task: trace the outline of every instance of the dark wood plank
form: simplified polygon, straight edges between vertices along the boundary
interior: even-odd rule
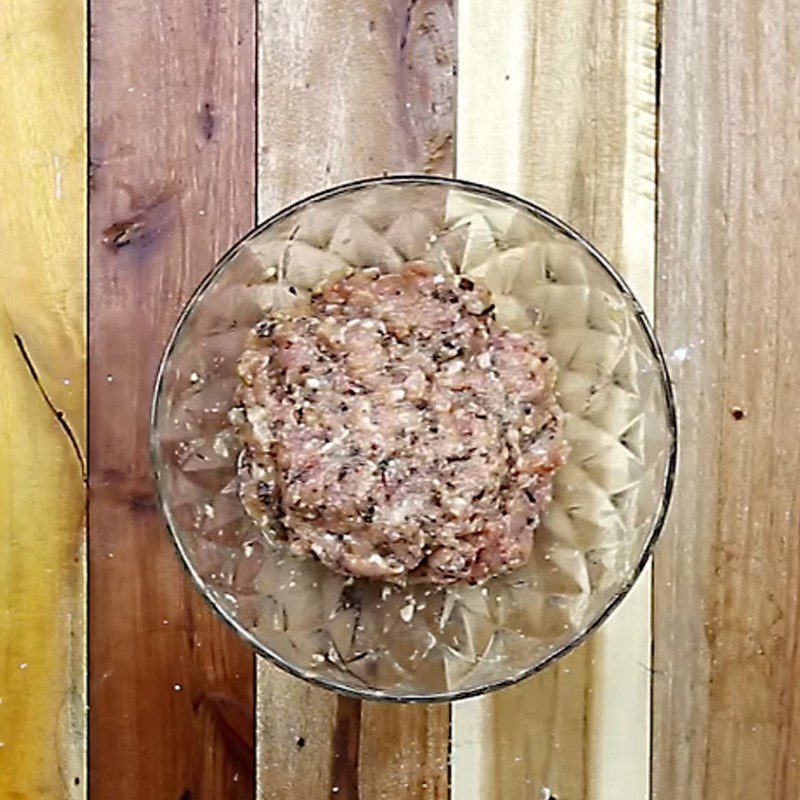
[[[668,0],[663,5],[663,84],[660,155],[658,328],[671,362],[681,408],[682,448],[678,485],[668,528],[656,556],[653,790],[658,800],[800,796],[800,669],[798,597],[800,590],[800,448],[796,445],[800,419],[800,274],[798,270],[800,195],[800,75],[796,66],[800,42],[800,6],[788,0],[725,0],[715,3]]]
[[[260,0],[260,115],[259,215],[264,217],[291,200],[335,182],[383,172],[451,172],[453,160],[455,69],[455,27],[452,0],[368,0],[350,6],[347,14],[336,0]],[[389,797],[393,800],[438,800],[447,796],[449,707],[401,707],[384,704],[362,703],[307,686],[264,661],[259,666],[259,796],[268,800],[295,798],[353,800]]]
[[[450,796],[448,782],[448,707],[439,705],[390,707],[375,703],[364,703],[362,708],[359,765],[359,781],[362,788],[362,800],[377,798],[408,800],[445,800]]]
[[[90,788],[93,798],[187,800],[253,797],[253,656],[199,599],[182,570],[154,505],[147,450],[148,410],[155,369],[166,338],[185,299],[216,258],[252,226],[254,215],[254,72],[255,42],[254,3],[250,0],[95,0],[92,4],[91,61],[90,358]]]

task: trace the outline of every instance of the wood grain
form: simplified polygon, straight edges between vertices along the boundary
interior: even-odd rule
[[[4,798],[83,798],[85,787],[85,627],[84,488],[85,436],[85,113],[85,13],[80,0],[62,0],[45,4],[9,0],[0,6],[0,106],[3,121],[0,139],[0,240],[3,246],[0,273],[0,441],[4,442],[0,467],[0,795]]]
[[[255,32],[253,3],[248,0],[199,3],[189,0],[98,0],[92,3],[91,80],[90,345],[90,786],[93,798],[193,800],[252,797],[254,783],[253,656],[206,607],[182,571],[155,507],[147,453],[148,411],[155,369],[164,343],[183,302],[215,260],[253,224],[255,187]]]
[[[415,706],[388,706],[375,703],[364,703],[362,712],[359,769],[359,779],[364,800],[445,800],[448,796],[448,757],[449,715],[447,706],[439,705]]]
[[[800,427],[800,277],[797,267],[800,238],[796,221],[800,207],[800,80],[796,62],[800,41],[800,7],[788,1],[727,0],[713,5],[671,0],[663,6],[663,80],[660,163],[658,329],[671,359],[681,410],[683,448],[675,506],[657,558],[654,708],[654,798],[727,798],[741,800],[755,793],[786,799],[800,795],[800,660],[798,656],[798,595],[800,591],[800,495],[797,432]]]
[[[492,183],[527,196],[563,218],[587,236],[625,273],[641,301],[650,307],[653,293],[655,240],[656,4],[651,0],[573,0],[558,4],[532,0],[505,3],[503,15],[486,15],[484,3],[462,0],[459,5],[459,88],[457,162],[459,175]],[[455,708],[453,719],[453,781],[456,800],[552,795],[572,799],[647,796],[649,783],[650,593],[647,575],[594,640],[545,672],[515,687]],[[487,120],[503,120],[503,125],[487,124]]]
[[[453,155],[455,65],[454,56],[455,25],[451,0],[415,0],[411,3],[381,0],[355,0],[344,15],[335,0],[297,0],[290,5],[274,0],[260,0],[259,138],[260,154],[259,217],[263,217],[291,200],[322,187],[353,178],[390,172],[425,171],[450,172]]]
[[[454,96],[454,19],[450,0],[416,0],[409,2],[358,0],[350,4],[346,15],[335,0],[299,0],[291,4],[275,0],[260,0],[259,133],[259,217],[265,217],[289,201],[327,185],[370,174],[407,171],[448,171],[452,164]],[[436,800],[447,796],[448,708],[395,707],[345,699],[305,685],[262,660],[258,669],[259,798],[278,800],[297,797],[375,800]]]

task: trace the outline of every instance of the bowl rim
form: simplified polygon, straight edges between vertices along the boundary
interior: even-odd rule
[[[456,178],[415,173],[402,173],[361,178],[332,186],[296,200],[270,216],[250,230],[222,255],[194,290],[184,305],[166,343],[156,372],[150,410],[149,446],[152,477],[157,504],[181,563],[197,589],[218,615],[256,652],[290,674],[312,684],[353,698],[400,703],[429,703],[452,702],[482,695],[518,683],[543,670],[581,645],[600,628],[627,595],[641,575],[663,530],[675,485],[678,449],[678,419],[674,387],[665,356],[647,314],[623,277],[603,254],[578,231],[539,205],[512,193],[482,183]],[[549,225],[584,249],[604,270],[631,306],[659,369],[659,378],[664,396],[666,417],[670,443],[662,484],[659,505],[634,569],[584,631],[558,647],[540,661],[514,675],[462,690],[402,694],[370,688],[356,689],[329,678],[308,673],[269,648],[249,630],[242,626],[222,604],[196,570],[180,538],[162,488],[162,465],[157,428],[166,369],[184,325],[197,304],[235,256],[247,243],[290,216],[321,201],[373,186],[423,184],[465,190],[528,213]]]

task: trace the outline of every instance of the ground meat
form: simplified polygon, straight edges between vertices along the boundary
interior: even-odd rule
[[[534,533],[551,497],[553,473],[565,459],[562,413],[554,395],[555,365],[537,338],[504,330],[495,320],[490,294],[467,277],[444,277],[423,264],[411,264],[393,274],[366,269],[324,285],[307,300],[258,324],[239,362],[240,386],[233,415],[245,444],[240,471],[240,495],[249,515],[286,539],[295,555],[313,555],[342,575],[404,581],[410,576],[438,583],[475,582],[524,564],[530,556]]]

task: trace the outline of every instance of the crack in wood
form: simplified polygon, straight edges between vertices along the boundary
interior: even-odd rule
[[[40,379],[34,364],[20,335],[14,331],[14,340],[28,371],[37,387],[39,392],[58,423],[63,430],[79,463],[82,480],[86,484],[87,476],[85,460],[79,444],[73,432],[62,411],[57,408],[49,396]]]
[[[410,0],[406,10],[399,48],[401,52],[404,51],[408,42],[411,24],[413,10],[418,1],[419,0]]]
[[[209,102],[205,102],[202,106],[199,115],[199,121],[202,134],[206,141],[210,141],[213,136],[216,124],[214,114],[214,106]]]

